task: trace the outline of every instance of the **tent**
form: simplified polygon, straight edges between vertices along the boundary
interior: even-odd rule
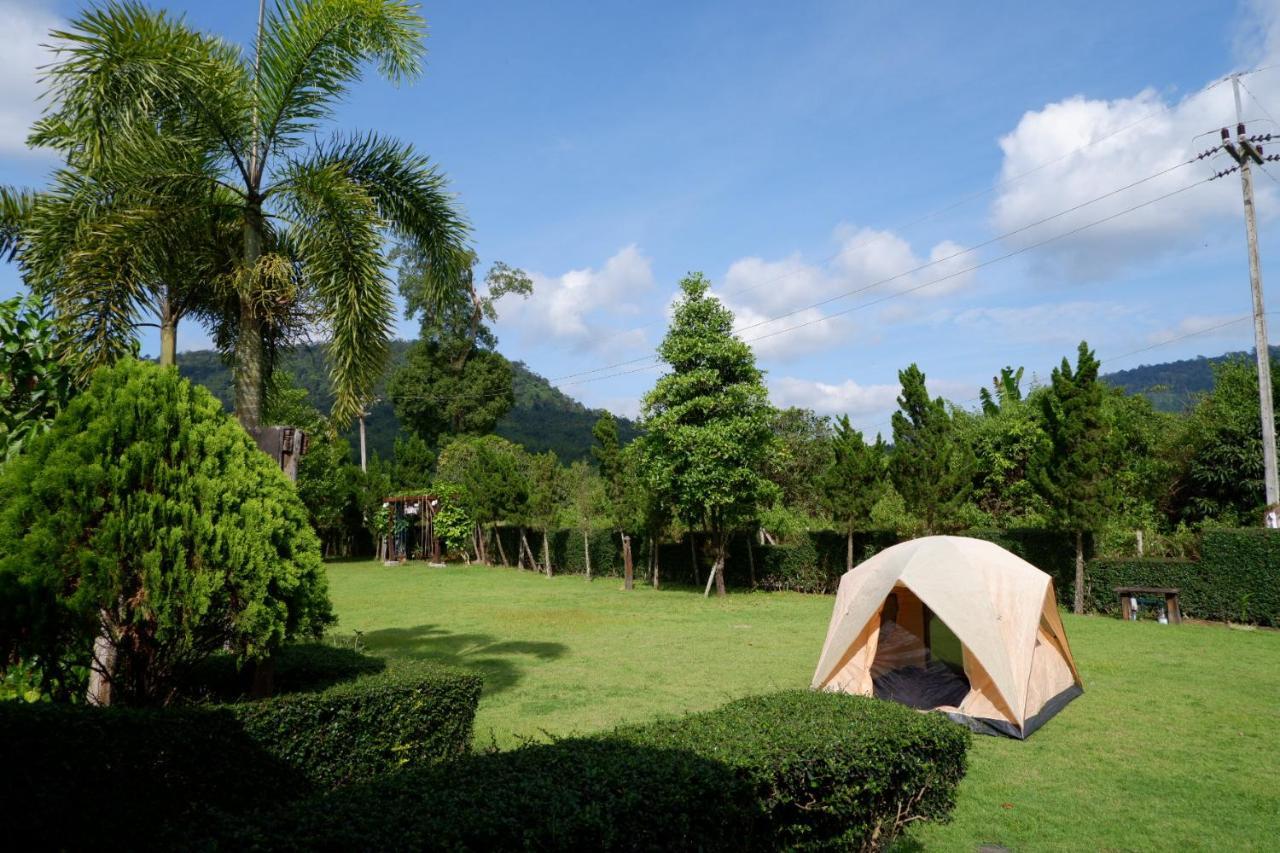
[[[878,696],[925,710],[937,710],[978,732],[1026,738],[1083,691],[1058,610],[1051,576],[991,542],[963,537],[931,536],[897,544],[863,562],[842,576],[826,638],[812,684],[814,689]]]

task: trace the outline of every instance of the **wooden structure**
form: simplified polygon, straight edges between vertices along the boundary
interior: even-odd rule
[[[1137,618],[1137,612],[1132,602],[1139,596],[1163,596],[1165,600],[1165,608],[1169,624],[1180,624],[1182,620],[1178,600],[1179,588],[1131,587],[1118,587],[1113,590],[1118,595],[1124,620],[1129,621]]]
[[[402,562],[410,558],[425,559],[438,562],[441,556],[441,543],[434,530],[434,518],[440,505],[438,496],[424,495],[384,497],[383,506],[389,510],[389,521],[385,545],[385,561],[390,562]]]

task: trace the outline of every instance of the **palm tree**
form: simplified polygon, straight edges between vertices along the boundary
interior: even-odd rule
[[[52,256],[42,262],[70,300],[116,316],[106,327],[136,310],[144,292],[159,306],[167,293],[208,314],[234,359],[236,415],[249,430],[261,425],[265,383],[276,347],[298,328],[317,329],[327,336],[336,423],[351,422],[385,364],[394,309],[383,248],[389,238],[411,245],[427,259],[440,294],[456,286],[465,265],[467,228],[439,171],[411,147],[374,133],[334,135],[319,143],[308,143],[370,61],[393,83],[419,73],[424,21],[405,0],[278,0],[270,11],[260,6],[257,44],[250,58],[220,38],[193,31],[181,20],[130,2],[115,2],[83,13],[67,30],[53,33],[57,57],[46,76],[49,107],[29,137],[32,144],[58,148],[68,160],[54,192],[62,192],[62,218],[49,214],[50,226],[81,251],[61,267]],[[119,274],[121,257],[131,274]]]

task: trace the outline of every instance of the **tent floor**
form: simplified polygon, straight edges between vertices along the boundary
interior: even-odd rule
[[[958,706],[970,691],[969,681],[964,675],[956,672],[941,661],[933,661],[926,667],[909,666],[887,672],[873,678],[874,697],[897,702],[919,710],[927,710],[944,706]]]

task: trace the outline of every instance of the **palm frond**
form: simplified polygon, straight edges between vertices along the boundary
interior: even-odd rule
[[[357,136],[335,136],[317,147],[304,168],[297,166],[283,177],[287,183],[288,175],[332,168],[339,171],[367,192],[392,235],[407,249],[419,256],[428,274],[429,298],[437,301],[461,286],[475,258],[465,244],[470,230],[467,221],[458,209],[456,197],[449,192],[446,178],[427,159],[410,146],[373,133]]]
[[[252,124],[251,86],[239,50],[220,39],[195,32],[182,21],[132,2],[114,2],[83,12],[67,29],[51,32],[56,60],[41,81],[46,85],[47,109],[29,137],[30,144],[58,149],[71,161],[94,167],[128,145],[133,134],[154,134],[157,126],[163,127],[165,135],[193,149],[220,150],[247,177],[245,154]]]
[[[375,61],[381,73],[395,83],[419,74],[425,24],[414,3],[403,0],[280,0],[271,12],[264,28],[258,63],[257,99],[261,122],[261,138],[267,147],[278,150],[300,144],[299,137],[311,132],[319,122],[331,116],[333,106],[360,77],[364,63]]]
[[[295,246],[307,286],[314,290],[331,337],[328,353],[334,401],[331,415],[337,423],[350,423],[361,410],[373,386],[385,368],[393,319],[393,303],[382,250],[384,221],[379,213],[378,204],[366,187],[351,178],[340,164],[290,164],[287,179],[281,184],[280,199],[294,225],[288,238]]]
[[[0,185],[0,260],[13,260],[22,242],[24,229],[36,200],[36,194],[30,191]]]

